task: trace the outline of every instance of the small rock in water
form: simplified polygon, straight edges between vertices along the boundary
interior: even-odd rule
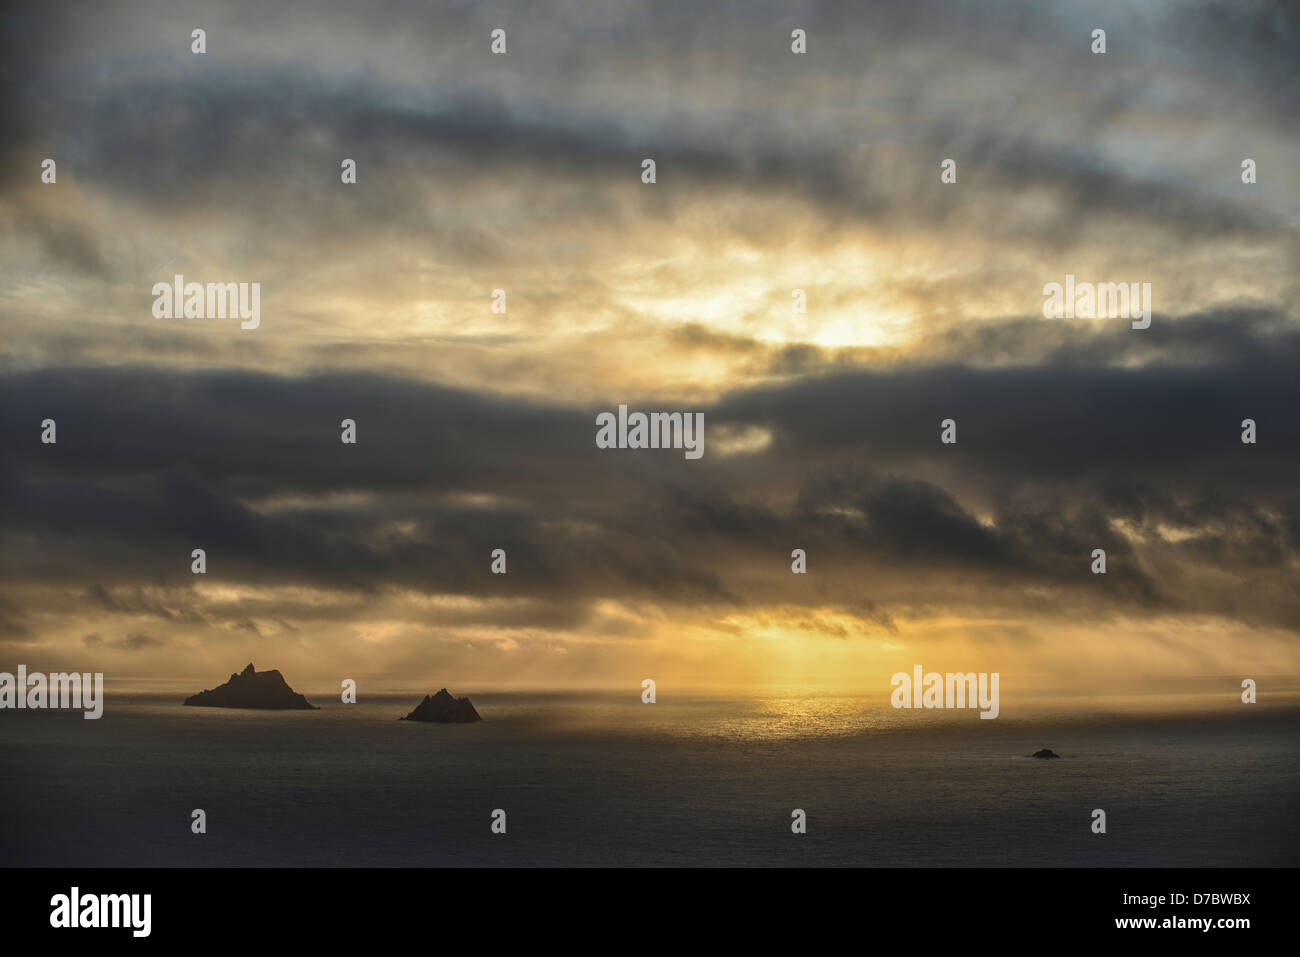
[[[419,705],[409,714],[400,720],[407,720],[450,723],[470,723],[482,720],[467,697],[455,698],[444,687],[434,696],[427,695]]]

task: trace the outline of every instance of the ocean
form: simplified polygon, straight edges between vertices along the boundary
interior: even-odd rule
[[[976,711],[897,711],[875,699],[798,692],[661,697],[649,706],[633,694],[468,692],[484,721],[470,726],[399,722],[426,690],[365,696],[354,706],[308,692],[319,712],[265,712],[183,707],[177,694],[108,695],[104,718],[87,722],[78,711],[0,712],[0,772],[5,782],[0,825],[0,865],[67,866],[889,866],[1296,866],[1300,860],[1300,701],[1241,704],[1234,695],[1049,699],[1003,707],[997,720],[979,720]],[[191,811],[206,812],[207,834],[191,834]],[[806,811],[807,833],[791,833],[792,810]],[[1105,810],[1107,834],[1092,834],[1093,809]],[[506,811],[506,834],[490,831],[495,809]],[[1026,757],[1044,746],[1063,756],[1059,761]]]

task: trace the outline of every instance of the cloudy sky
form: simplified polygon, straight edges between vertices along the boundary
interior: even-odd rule
[[[804,684],[876,692],[910,666],[1002,672],[1005,686],[1105,689],[1169,675],[1300,674],[1300,178],[1300,8],[1283,2],[901,3],[169,3],[7,4],[0,43],[0,668],[103,670],[114,678],[219,679],[251,660],[308,689],[359,676],[401,687],[516,687]],[[705,413],[705,454],[597,449],[595,415],[617,407]],[[180,273],[189,281],[261,283],[261,326],[244,331],[236,320],[154,318],[152,286]],[[1125,318],[1045,319],[1043,287],[1070,274],[1090,282],[1151,282],[1153,323],[1136,331]],[[190,549],[207,550],[208,574],[190,574]],[[507,550],[508,574],[490,574],[491,549]],[[939,443],[943,418],[957,420],[957,445]],[[793,548],[807,550],[808,575],[790,573]],[[341,419],[357,420],[357,445],[340,442]],[[1107,575],[1090,573],[1092,549],[1107,550]],[[1241,443],[1242,419],[1257,420],[1258,444]],[[490,53],[492,29],[506,29],[507,54]],[[57,445],[39,441],[44,418],[57,421]],[[807,30],[807,53],[790,52],[793,29]],[[1107,54],[1091,53],[1093,29],[1106,29]],[[641,182],[642,159],[657,161],[657,183]],[[341,183],[343,159],[357,161],[357,183]],[[205,29],[207,53],[191,53],[193,29]],[[1241,182],[1244,158],[1256,161],[1258,183]],[[41,182],[43,159],[57,161],[57,182]]]

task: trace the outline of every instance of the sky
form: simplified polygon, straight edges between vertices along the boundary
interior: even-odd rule
[[[513,688],[796,685],[876,694],[897,670],[1000,671],[1005,687],[1104,691],[1180,675],[1300,675],[1300,306],[1300,6],[1281,2],[519,3],[182,3],[6,4],[0,30],[0,668],[103,670],[110,679],[222,679],[251,660],[306,688],[362,676],[394,687]],[[704,413],[705,455],[596,447],[596,416],[617,408]],[[155,317],[153,285],[177,274],[196,282],[259,282],[260,322]],[[1044,284],[1082,281],[1151,283],[1151,327],[1118,318],[1045,318]],[[191,573],[191,549],[206,550],[207,574]],[[356,420],[357,444],[340,442],[342,419]],[[507,551],[507,574],[490,573],[494,548]],[[793,549],[805,549],[808,574],[791,573]],[[957,443],[940,443],[945,418],[957,422]],[[1107,551],[1106,575],[1091,572],[1095,548]],[[1257,443],[1241,442],[1244,418],[1256,420]],[[40,441],[45,418],[57,422],[57,443]]]

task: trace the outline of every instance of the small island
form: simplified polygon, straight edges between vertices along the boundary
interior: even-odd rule
[[[472,704],[467,697],[455,698],[444,687],[435,695],[426,695],[416,708],[401,720],[449,723],[470,723],[482,720]]]
[[[311,705],[304,696],[293,691],[278,670],[256,672],[250,662],[240,674],[232,674],[226,683],[214,689],[205,690],[186,699],[183,705],[192,706],[277,710],[320,710],[315,706]]]
[[[1045,759],[1053,759],[1060,758],[1060,756],[1049,749],[1045,748],[1029,756],[1034,758]]]

